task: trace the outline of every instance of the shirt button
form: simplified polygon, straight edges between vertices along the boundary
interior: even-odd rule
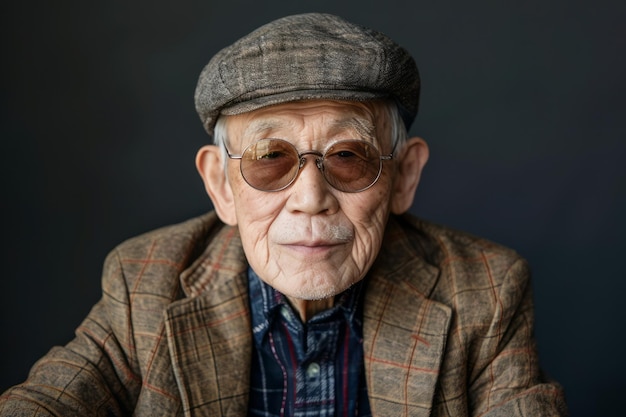
[[[306,374],[308,378],[314,378],[318,376],[320,372],[320,365],[317,363],[313,362],[307,367]]]
[[[282,306],[280,310],[280,313],[285,320],[290,323],[291,323],[291,313],[288,307],[286,306]]]

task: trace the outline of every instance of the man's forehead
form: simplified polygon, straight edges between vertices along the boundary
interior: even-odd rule
[[[376,125],[384,123],[380,119],[384,114],[380,108],[380,103],[368,102],[343,102],[319,100],[286,103],[261,109],[235,116],[228,116],[230,127],[234,124],[243,136],[254,136],[279,130],[300,129],[311,123],[317,123],[316,127],[328,133],[340,133],[344,131],[350,131],[364,138],[375,137]]]

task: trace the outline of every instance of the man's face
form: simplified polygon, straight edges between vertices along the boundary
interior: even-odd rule
[[[229,160],[227,167],[228,181],[232,194],[236,218],[247,259],[255,272],[267,283],[287,296],[307,300],[327,298],[336,295],[364,277],[378,254],[389,213],[395,172],[394,161],[384,161],[380,178],[370,189],[356,193],[340,192],[329,185],[316,165],[314,156],[307,156],[307,161],[292,184],[282,191],[266,192],[254,189],[244,181],[239,170],[240,160]],[[279,138],[291,142],[300,153],[311,150],[323,152],[330,144],[343,139],[361,139],[374,143],[382,155],[391,153],[391,141],[388,135],[387,120],[380,105],[346,102],[324,101],[303,101],[278,105],[235,116],[229,116],[226,125],[230,154],[240,154],[249,145],[263,138]]]

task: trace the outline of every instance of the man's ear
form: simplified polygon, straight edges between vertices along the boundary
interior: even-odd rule
[[[401,214],[409,210],[413,202],[416,190],[419,183],[422,171],[429,157],[429,149],[427,144],[422,138],[414,137],[408,140],[403,152],[400,156],[393,191],[391,202],[391,212],[394,214]]]
[[[237,221],[232,190],[226,176],[225,166],[223,162],[220,148],[213,145],[206,145],[199,150],[196,156],[196,167],[204,183],[207,192],[213,203],[216,212],[219,218],[225,223],[233,226],[237,224]]]

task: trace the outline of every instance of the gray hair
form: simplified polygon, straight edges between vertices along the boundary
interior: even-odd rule
[[[402,154],[408,137],[408,133],[402,117],[397,105],[392,100],[385,100],[380,102],[384,112],[386,113],[389,122],[389,138],[390,136],[394,156]],[[228,159],[228,155],[226,149],[229,142],[227,135],[227,129],[226,122],[228,116],[221,115],[218,118],[214,128],[213,139],[213,144],[220,147],[223,162],[225,167]]]

